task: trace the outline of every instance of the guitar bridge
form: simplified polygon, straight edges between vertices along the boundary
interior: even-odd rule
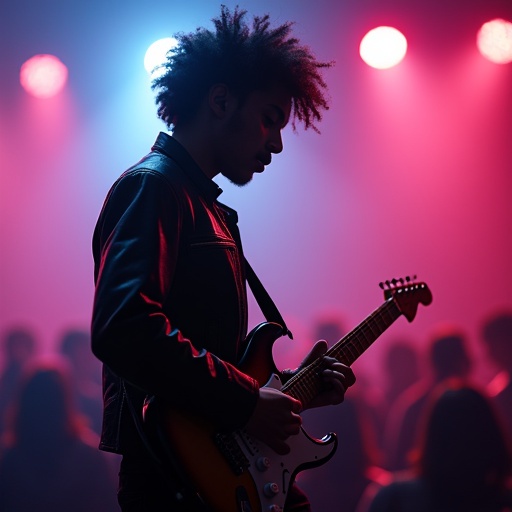
[[[218,433],[214,435],[214,441],[219,450],[227,461],[233,471],[237,475],[241,475],[250,465],[249,461],[241,449],[233,434]]]

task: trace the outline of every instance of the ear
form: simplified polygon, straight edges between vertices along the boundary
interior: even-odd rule
[[[228,86],[224,84],[214,84],[210,89],[208,97],[208,103],[209,107],[216,117],[223,118],[225,115],[228,107],[228,103],[232,100],[232,96],[230,94]]]

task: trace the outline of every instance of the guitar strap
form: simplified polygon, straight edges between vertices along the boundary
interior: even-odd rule
[[[293,334],[288,328],[283,318],[274,302],[266,290],[258,277],[246,258],[244,257],[246,274],[246,278],[252,292],[261,310],[267,321],[277,323],[283,327],[283,335],[287,336],[291,339],[293,339]]]
[[[238,216],[237,212],[219,201],[216,201],[216,205],[220,208],[223,213],[223,217],[230,232],[240,252],[243,256],[245,275],[246,280],[251,290],[258,305],[267,321],[279,324],[283,329],[282,334],[287,336],[293,340],[293,335],[286,325],[284,320],[277,307],[243,253],[240,232],[238,225]]]

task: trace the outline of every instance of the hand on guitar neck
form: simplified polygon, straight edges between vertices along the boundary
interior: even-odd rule
[[[323,383],[323,390],[307,404],[303,404],[298,400],[276,389],[268,387],[262,387],[259,391],[259,397],[254,411],[246,427],[247,432],[262,441],[280,455],[286,455],[291,450],[286,442],[289,436],[298,434],[302,423],[300,412],[305,409],[329,405],[336,405],[343,401],[346,389],[355,383],[355,376],[349,367],[339,362],[335,358],[324,356],[327,350],[327,343],[322,340],[317,342],[298,368],[297,372],[321,357],[320,372]]]
[[[319,394],[313,397],[308,403],[304,405],[304,409],[309,409],[331,405],[336,405],[343,402],[346,390],[355,383],[356,379],[352,369],[348,366],[340,362],[336,358],[323,355],[327,352],[328,346],[326,340],[321,340],[316,342],[312,349],[301,364],[297,369],[298,372],[320,358],[319,372],[322,382],[322,388]]]

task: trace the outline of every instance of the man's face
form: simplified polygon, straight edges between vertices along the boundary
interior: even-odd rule
[[[281,153],[283,147],[281,132],[288,122],[291,109],[291,97],[283,88],[275,87],[264,91],[256,91],[249,94],[242,103],[231,104],[229,108],[220,134],[216,162],[219,172],[235,184],[242,186],[248,183],[252,179],[254,172],[263,172],[266,165],[270,163],[273,154]]]

